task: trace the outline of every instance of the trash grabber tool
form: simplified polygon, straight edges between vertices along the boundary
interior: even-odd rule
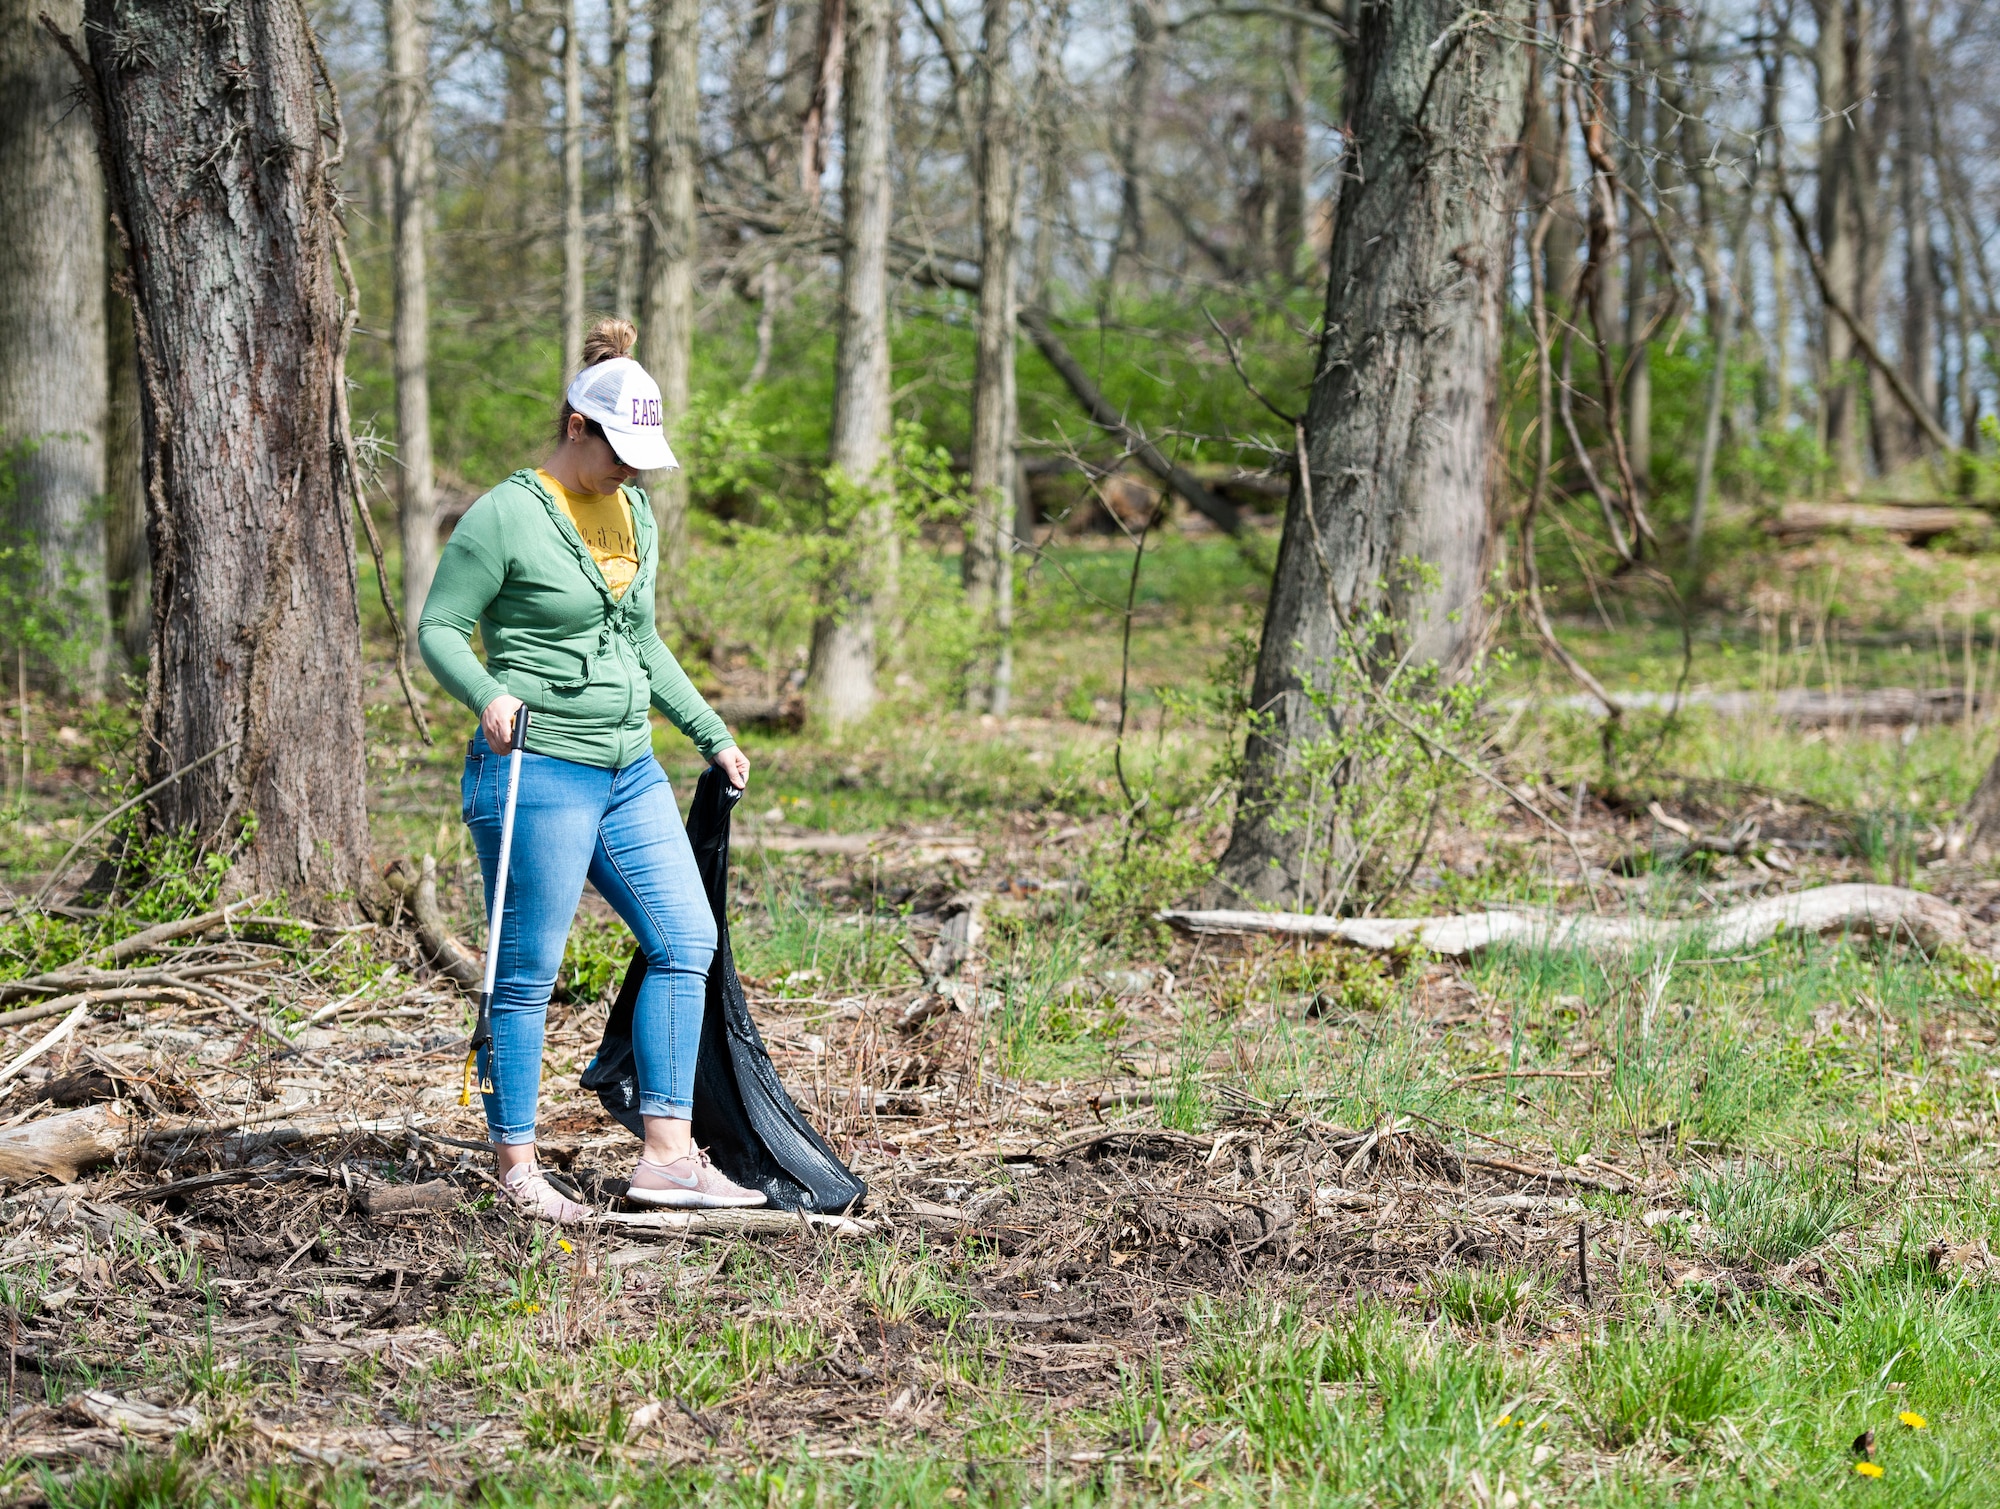
[[[529,719],[527,707],[517,708],[511,732],[508,776],[486,948],[484,978],[478,1004],[477,1018],[464,1067],[460,1106],[469,1106],[478,1050],[491,1045],[491,1006],[497,974],[498,959],[523,750]],[[488,1072],[481,1076],[480,1090],[489,1094],[494,1091],[489,1060]]]

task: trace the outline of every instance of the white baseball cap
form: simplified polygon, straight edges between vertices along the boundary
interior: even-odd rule
[[[610,445],[622,462],[643,472],[678,468],[678,463],[664,437],[661,394],[658,385],[635,360],[621,356],[583,368],[570,383],[566,396],[570,409],[600,424]]]

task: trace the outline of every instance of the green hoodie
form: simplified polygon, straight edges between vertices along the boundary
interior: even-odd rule
[[[622,598],[615,598],[574,526],[530,469],[521,470],[495,487],[462,516],[443,552],[417,629],[421,654],[437,679],[452,695],[479,714],[503,691],[520,699],[532,713],[526,747],[534,753],[616,770],[652,753],[647,706],[657,708],[708,757],[735,744],[721,718],[708,706],[658,636],[653,612],[658,533],[645,492],[632,486],[624,489],[638,539],[639,571]],[[483,667],[467,641],[477,626],[488,657]]]

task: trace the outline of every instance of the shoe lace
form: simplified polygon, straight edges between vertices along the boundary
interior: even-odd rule
[[[509,1173],[503,1183],[503,1188],[519,1203],[546,1207],[551,1201],[562,1206],[586,1209],[546,1178],[544,1171],[537,1165],[522,1165]]]

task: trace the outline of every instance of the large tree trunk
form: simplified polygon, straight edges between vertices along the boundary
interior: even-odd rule
[[[1050,308],[1049,291],[1070,188],[1069,175],[1064,170],[1066,104],[1064,97],[1062,48],[1067,32],[1067,4],[1062,0],[1037,6],[1034,40],[1035,73],[1031,112],[1037,183],[1034,242],[1028,281],[1028,302],[1038,307]]]
[[[1687,545],[1687,567],[1700,584],[1702,542],[1721,441],[1731,348],[1737,326],[1750,324],[1746,307],[1753,282],[1750,270],[1750,236],[1761,175],[1761,159],[1754,159],[1732,203],[1725,201],[1711,161],[1711,138],[1705,125],[1688,136],[1688,160],[1694,163],[1704,231],[1700,253],[1703,258],[1712,352],[1696,468]],[[1764,83],[1762,134],[1768,139],[1775,131],[1782,88],[1784,51],[1782,45],[1763,55]],[[1716,262],[1717,244],[1713,226],[1725,220],[1730,226],[1729,264],[1726,273]],[[1781,316],[1775,343],[1782,363],[1785,341]]]
[[[1120,188],[1120,214],[1105,273],[1107,283],[1117,286],[1128,264],[1141,265],[1145,254],[1144,183],[1145,149],[1149,139],[1146,120],[1158,74],[1161,49],[1158,0],[1131,0],[1130,12],[1133,31],[1133,51],[1126,83],[1122,119],[1117,128],[1117,153]]]
[[[1531,214],[1539,216],[1545,206],[1554,206],[1543,245],[1544,295],[1552,312],[1567,312],[1575,297],[1578,273],[1577,254],[1581,235],[1569,178],[1567,92],[1559,73],[1538,53],[1530,59],[1525,95],[1523,141],[1525,155],[1527,206]]]
[[[896,540],[884,475],[890,427],[890,359],[887,298],[887,257],[891,208],[889,86],[893,0],[848,0],[842,110],[844,143],[837,355],[829,463],[842,489],[855,488],[865,498],[848,527],[853,533],[853,560],[825,587],[813,635],[808,677],[808,696],[815,713],[835,726],[863,717],[874,705],[878,621],[894,587]]]
[[[1862,109],[1871,83],[1867,43],[1866,0],[1813,0],[1819,27],[1815,51],[1820,111],[1817,214],[1821,256],[1830,285],[1865,320],[1867,304],[1863,298],[1864,174],[1870,155],[1863,145],[1869,126]],[[1841,490],[1854,491],[1862,482],[1867,376],[1851,332],[1830,309],[1822,319],[1825,384],[1821,397],[1823,434]]]
[[[969,607],[980,630],[979,662],[972,671],[968,700],[973,709],[1005,716],[1011,696],[1012,558],[1013,550],[1016,407],[1015,327],[1017,314],[1015,281],[1018,180],[1015,149],[1016,107],[1011,55],[1012,0],[985,0],[983,51],[985,85],[978,157],[978,208],[981,250],[969,485],[973,508],[966,525],[963,567]]]
[[[1307,150],[1307,128],[1310,97],[1307,82],[1309,59],[1306,27],[1295,20],[1287,30],[1285,51],[1280,61],[1285,109],[1272,138],[1278,178],[1273,215],[1273,261],[1278,274],[1286,283],[1300,279],[1299,258],[1306,239],[1311,167]]]
[[[104,123],[101,147],[113,200],[130,235],[146,408],[146,455],[156,603],[143,742],[148,783],[162,781],[221,747],[226,753],[164,787],[150,805],[154,823],[236,850],[233,889],[351,896],[370,887],[353,523],[335,467],[339,308],[333,259],[337,192],[321,114],[318,58],[303,7],[225,0],[201,10],[166,0],[88,0],[83,31]]]
[[[123,255],[115,237],[107,237],[106,319],[109,402],[106,427],[105,530],[106,571],[112,639],[124,664],[135,668],[144,666],[152,615],[150,550],[148,545],[142,407],[135,329],[131,305],[122,291]]]
[[[1651,341],[1647,337],[1662,295],[1655,285],[1659,249],[1638,206],[1627,203],[1627,272],[1624,315],[1626,451],[1639,507],[1650,508],[1653,494]],[[1627,184],[1641,197],[1666,200],[1678,181],[1672,152],[1659,150],[1667,132],[1654,92],[1662,59],[1673,56],[1672,13],[1662,12],[1658,21],[1663,33],[1657,40],[1647,33],[1647,6],[1628,0],[1625,19],[1627,60],[1632,74],[1625,83],[1628,106],[1623,169]],[[1670,103],[1682,104],[1677,88]],[[1675,72],[1686,66],[1676,60]]]
[[[1326,729],[1305,688],[1323,680],[1343,633],[1329,598],[1336,592],[1351,622],[1380,607],[1402,622],[1401,646],[1417,662],[1457,663],[1475,636],[1488,542],[1488,504],[1507,247],[1528,50],[1517,37],[1526,13],[1491,19],[1462,0],[1410,0],[1361,9],[1350,121],[1352,155],[1334,234],[1322,346],[1305,422],[1311,508],[1295,479],[1262,636],[1252,702],[1270,718],[1249,740],[1234,829],[1216,892],[1268,900],[1302,894],[1299,859],[1307,835],[1278,808],[1297,753]],[[1405,557],[1421,560],[1437,574],[1434,591],[1392,584]]]
[[[1923,191],[1925,111],[1920,70],[1926,49],[1919,29],[1923,24],[1910,0],[1894,0],[1892,41],[1896,107],[1896,147],[1894,170],[1899,212],[1904,224],[1903,319],[1898,363],[1909,386],[1927,412],[1938,413],[1940,392],[1937,367],[1938,291],[1933,265],[1929,196]],[[1886,416],[1895,429],[1897,460],[1921,456],[1930,446],[1923,427],[1898,407]]]
[[[546,90],[553,33],[552,10],[537,0],[490,0],[491,32],[502,63],[502,94],[496,165],[489,192],[479,197],[477,209],[487,239],[490,276],[483,291],[490,319],[518,319],[521,289],[546,277],[544,258],[550,219],[548,207],[558,187],[551,181]]]
[[[392,169],[392,355],[396,394],[398,504],[404,622],[415,623],[421,614],[438,559],[428,377],[428,283],[427,246],[431,174],[431,121],[428,71],[430,25],[417,0],[386,0],[384,11],[388,62],[387,119]]]
[[[608,87],[613,165],[612,206],[614,249],[614,311],[620,318],[631,318],[635,307],[639,272],[637,230],[634,212],[635,182],[629,73],[630,0],[611,0],[608,60]]]
[[[562,310],[563,378],[565,384],[581,367],[585,318],[585,240],[583,180],[583,142],[582,59],[576,0],[562,0],[563,39],[561,57],[564,107],[562,121],[562,176],[564,196]]]
[[[640,336],[640,360],[661,387],[664,426],[669,440],[677,439],[691,396],[695,261],[698,251],[696,180],[699,169],[698,102],[698,55],[700,0],[655,0],[649,121],[647,270]],[[669,597],[678,590],[687,537],[687,483],[684,471],[671,470],[648,477],[659,528],[659,584]]]
[[[40,554],[39,581],[25,588],[36,595],[34,636],[21,620],[0,624],[0,644],[48,649],[49,668],[95,692],[103,680],[109,646],[104,536],[96,504],[106,485],[105,431],[108,395],[105,305],[105,215],[100,173],[92,158],[91,119],[74,107],[75,73],[37,19],[43,0],[0,0],[0,221],[9,228],[0,238],[0,463],[12,467],[17,487],[11,516],[0,520],[0,548],[13,543]],[[82,9],[77,0],[47,6],[67,31],[74,32]]]

